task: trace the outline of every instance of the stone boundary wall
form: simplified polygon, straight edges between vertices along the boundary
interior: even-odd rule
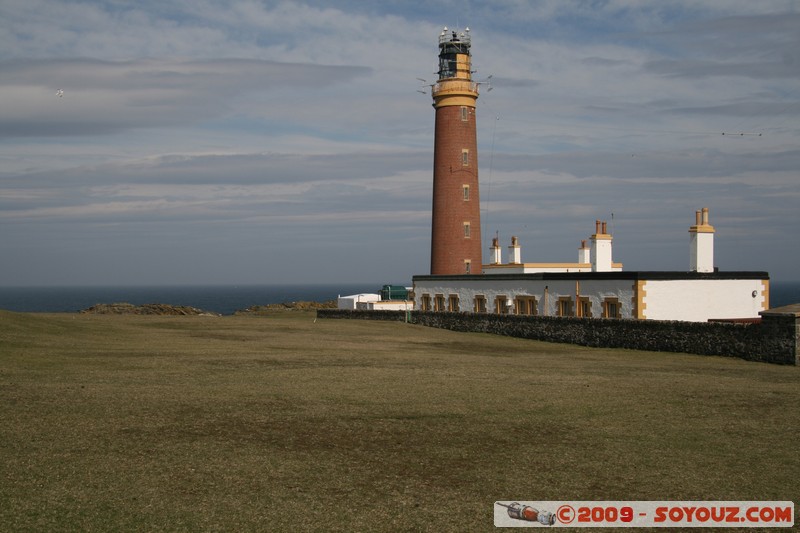
[[[752,361],[797,365],[800,332],[800,320],[792,314],[763,315],[761,323],[731,323],[598,319],[439,312],[342,310],[336,309],[319,309],[317,318],[406,321],[426,326],[465,332],[482,332],[551,342],[566,343],[595,347],[620,348],[736,357]]]

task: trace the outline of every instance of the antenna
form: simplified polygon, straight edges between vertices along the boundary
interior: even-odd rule
[[[416,91],[422,94],[427,94],[426,87],[431,87],[434,85],[421,78],[415,78],[422,83],[421,87]]]
[[[490,92],[493,88],[491,84],[491,80],[493,76],[494,75],[489,75],[489,76],[482,80],[475,83],[479,86],[482,85],[486,85],[487,87],[486,93]]]

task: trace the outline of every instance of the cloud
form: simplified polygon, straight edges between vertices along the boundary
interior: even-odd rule
[[[543,261],[573,260],[577,243],[592,230],[594,220],[614,213],[615,257],[629,268],[685,268],[685,237],[695,209],[707,204],[716,223],[722,269],[751,265],[787,276],[798,253],[776,243],[794,238],[790,230],[797,225],[798,111],[798,14],[793,2],[710,1],[701,3],[676,0],[649,3],[621,0],[586,2],[499,0],[490,4],[471,1],[403,2],[210,0],[124,3],[105,1],[6,0],[0,10],[0,234],[0,266],[9,283],[81,282],[106,276],[141,283],[183,278],[187,257],[199,266],[194,281],[234,282],[283,281],[321,280],[320,263],[331,281],[395,276],[393,283],[427,271],[434,114],[429,94],[418,95],[418,77],[433,80],[437,69],[437,36],[443,25],[472,27],[474,77],[492,77],[492,92],[483,87],[477,106],[484,236],[518,234],[523,241],[525,259]],[[136,263],[163,265],[171,274],[137,273]],[[723,137],[721,132],[755,132],[763,136]],[[54,266],[71,264],[66,274]]]
[[[11,60],[0,62],[0,69],[4,74],[0,81],[0,99],[6,103],[0,110],[0,137],[87,135],[109,134],[131,128],[152,128],[193,124],[235,112],[237,98],[255,92],[262,93],[284,87],[304,87],[322,78],[330,85],[347,82],[370,73],[370,68],[358,67],[281,63],[271,61],[210,59],[206,60],[135,60],[120,62],[83,59],[50,59],[29,61]],[[64,97],[56,97],[56,89],[64,90]]]
[[[656,60],[645,65],[646,70],[661,75],[691,78],[698,78],[718,76],[731,77],[749,77],[757,79],[786,78],[796,78],[798,65],[795,60],[787,61],[768,61],[729,63],[719,63],[715,61],[677,60]]]
[[[790,172],[800,167],[800,150],[794,149],[774,151],[762,151],[753,147],[754,141],[749,149],[738,145],[731,151],[686,149],[682,151],[619,153],[567,153],[543,155],[499,155],[494,158],[494,169],[517,171],[526,168],[559,174],[564,173],[578,178],[607,177],[619,180],[653,180],[692,179],[702,176],[716,176],[722,178],[735,178],[743,174],[753,172],[773,173]]]

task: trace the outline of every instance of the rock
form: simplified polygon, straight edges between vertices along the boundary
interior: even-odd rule
[[[130,315],[148,315],[171,316],[220,316],[219,314],[202,310],[188,306],[178,306],[157,303],[140,305],[138,306],[128,303],[113,303],[111,304],[97,304],[86,309],[80,311],[80,313],[89,314],[107,314]]]
[[[336,308],[338,303],[334,300],[323,302],[311,302],[307,301],[291,302],[287,302],[276,304],[258,305],[247,308],[243,310],[237,310],[233,315],[254,315],[265,314],[271,311],[280,310],[312,310],[328,308]]]

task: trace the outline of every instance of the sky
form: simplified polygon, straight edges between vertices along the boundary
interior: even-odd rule
[[[595,220],[605,220],[614,236],[613,259],[627,270],[689,270],[689,229],[699,208],[708,207],[715,234],[715,265],[721,270],[766,270],[774,281],[800,280],[800,2],[793,0],[528,1],[410,0],[365,1],[151,0],[136,1],[0,0],[0,286],[347,283],[408,284],[414,274],[429,274],[434,112],[426,85],[436,79],[439,34],[443,27],[471,30],[473,77],[484,82],[477,105],[479,164],[484,263],[495,234],[505,249],[517,235],[525,262],[575,262],[581,241],[594,233]]]

